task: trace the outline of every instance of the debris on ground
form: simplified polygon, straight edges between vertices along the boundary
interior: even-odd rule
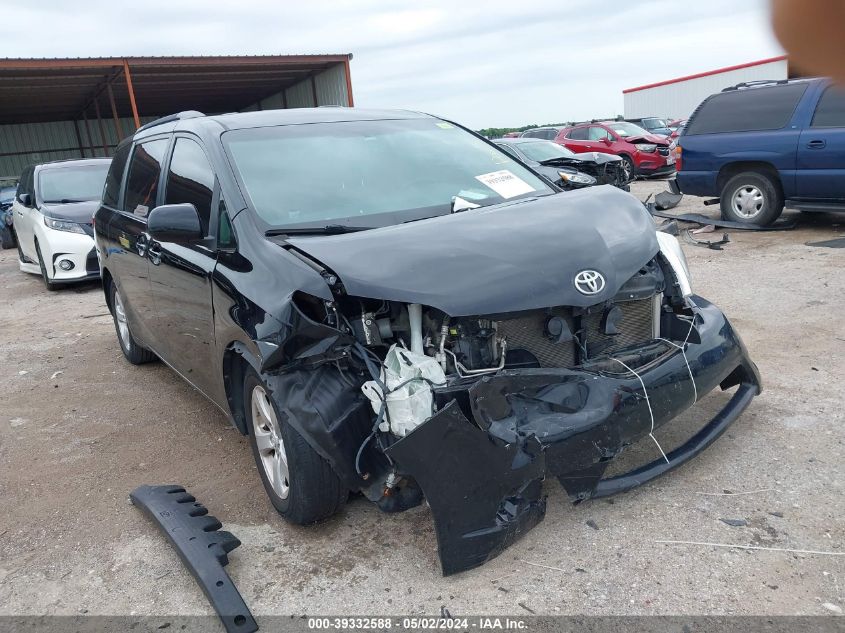
[[[590,519],[588,519],[585,524],[595,530],[599,530],[600,528],[599,527],[594,520]]]
[[[722,228],[731,228],[740,230],[755,231],[772,231],[789,230],[793,229],[797,226],[796,222],[787,220],[780,220],[768,226],[763,226],[714,218],[699,214],[694,213],[677,215],[662,212],[656,209],[653,203],[649,203],[645,206],[653,216],[666,219],[699,224],[703,226],[712,225]]]
[[[565,570],[561,568],[532,562],[520,559],[517,559],[522,563],[533,566],[550,570],[565,572]]]
[[[728,496],[741,495],[754,494],[766,492],[779,492],[775,489],[768,488],[770,489],[763,489],[747,491],[742,491],[736,492],[725,488],[722,492],[696,492],[696,494],[710,496]]]
[[[743,519],[721,518],[720,517],[720,521],[730,526],[735,527],[744,527],[748,525],[747,520]]]
[[[654,542],[659,544],[703,546],[738,549],[751,550],[756,550],[797,554],[832,556],[845,556],[845,551],[832,551],[812,550],[788,548],[756,546],[754,545],[743,545],[724,543],[672,540],[671,540],[655,540]]]
[[[843,609],[837,605],[830,603],[822,603],[822,607],[829,611],[838,615],[840,615],[843,613]]]
[[[683,194],[675,194],[669,191],[664,191],[655,195],[654,200],[654,208],[660,210],[667,210],[675,207],[680,203],[683,198]]]
[[[839,238],[815,242],[810,242],[804,243],[808,246],[816,247],[839,248],[845,248],[845,237],[841,237]]]
[[[693,245],[708,248],[712,250],[716,250],[721,251],[723,246],[730,243],[730,238],[728,233],[724,233],[721,239],[717,241],[709,240],[699,240],[692,236],[695,234],[715,231],[715,225],[709,225],[697,231],[686,230],[684,234],[687,242]],[[710,229],[706,231],[702,229]]]

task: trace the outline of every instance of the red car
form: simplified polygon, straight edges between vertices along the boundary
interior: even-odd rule
[[[670,139],[672,140],[676,140],[687,123],[687,119],[676,119],[678,120],[671,121],[668,126],[671,130]]]
[[[637,125],[624,121],[605,121],[601,122],[584,123],[564,128],[557,134],[554,141],[577,153],[590,152],[600,152],[614,154],[623,158],[627,177],[632,178],[637,175],[648,176],[659,176],[672,174],[675,170],[675,159],[670,149],[670,141],[667,137],[651,134]]]

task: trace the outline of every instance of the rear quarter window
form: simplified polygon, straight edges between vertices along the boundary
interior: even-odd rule
[[[801,83],[718,93],[705,100],[693,116],[685,130],[685,135],[690,135],[750,131],[773,130],[783,128],[790,120],[800,100],[807,88],[807,84]]]
[[[587,126],[582,128],[577,128],[573,129],[567,134],[566,138],[573,140],[586,140],[588,136],[588,130]]]
[[[131,143],[127,143],[117,148],[115,153],[106,178],[102,203],[108,206],[117,207],[121,183],[131,147]]]
[[[815,128],[838,127],[845,127],[845,89],[837,86],[830,86],[824,92],[819,101],[814,114],[811,126]]]

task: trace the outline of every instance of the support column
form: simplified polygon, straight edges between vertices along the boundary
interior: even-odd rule
[[[354,101],[353,97],[351,80],[350,67],[349,59],[347,58],[344,63],[345,65],[345,74],[347,94],[348,104],[349,107],[354,107]]]
[[[90,123],[87,116],[87,111],[83,111],[83,118],[85,125],[88,144],[88,147],[91,153],[92,157],[96,157],[96,151],[93,144],[93,138]]]
[[[96,97],[93,102],[95,107],[95,111],[97,118],[101,141],[102,147],[104,152],[104,156],[109,157],[109,152],[106,134],[104,124],[101,115],[99,104]]]
[[[112,90],[111,82],[106,86],[115,127],[116,138],[118,143],[123,139],[122,131],[120,126],[120,122],[116,106],[113,89]]]
[[[124,58],[123,63],[124,74],[126,81],[127,87],[135,125],[137,130],[141,126],[136,101],[135,94],[132,82],[128,61]]]
[[[315,77],[313,74],[310,76],[310,80],[314,105],[314,107],[318,107],[319,105],[316,84]]]
[[[74,129],[81,158],[86,158],[85,152],[83,146],[81,135],[79,128],[79,124],[78,120],[74,119],[73,124],[74,122]]]

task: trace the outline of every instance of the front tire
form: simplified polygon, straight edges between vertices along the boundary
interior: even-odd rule
[[[156,359],[155,354],[149,350],[139,345],[131,334],[125,309],[122,299],[116,286],[113,282],[109,284],[110,294],[110,305],[118,340],[122,351],[126,359],[133,365],[141,365],[152,361]]]
[[[327,519],[338,511],[348,499],[348,493],[331,467],[287,421],[284,415],[280,413],[269,388],[255,371],[250,369],[245,377],[243,388],[243,400],[252,451],[263,486],[274,508],[289,522],[301,525],[311,524]]]
[[[767,226],[773,223],[782,213],[784,206],[783,196],[779,186],[771,178],[758,172],[743,172],[730,179],[722,190],[720,198],[722,215],[724,219],[754,225]]]
[[[623,171],[623,178],[626,183],[630,183],[635,179],[636,175],[636,170],[634,162],[632,158],[626,155],[620,155],[623,161],[622,169]]]
[[[38,262],[45,287],[49,291],[55,291],[58,289],[58,285],[52,282],[49,277],[45,266],[38,242],[36,239],[34,243],[35,246]]]

